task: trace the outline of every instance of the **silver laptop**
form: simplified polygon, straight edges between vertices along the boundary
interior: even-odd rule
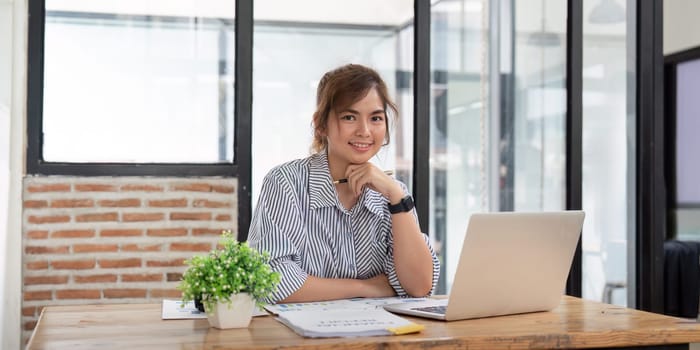
[[[392,312],[449,321],[550,310],[558,306],[565,289],[566,282],[584,220],[584,211],[564,211],[531,213],[507,212],[473,214],[470,218],[449,298],[440,300],[434,299],[425,301],[385,305],[385,309]]]

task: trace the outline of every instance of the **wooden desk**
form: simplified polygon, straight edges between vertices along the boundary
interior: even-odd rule
[[[134,304],[62,306],[45,307],[28,345],[28,349],[274,349],[395,349],[399,348],[418,349],[465,349],[469,348],[500,349],[635,347],[678,344],[669,348],[687,349],[689,342],[700,342],[700,323],[566,296],[554,311],[451,322],[432,321],[416,318],[411,319],[427,326],[421,333],[411,335],[355,338],[303,338],[269,316],[255,317],[248,329],[219,330],[209,327],[207,320],[160,320],[161,304]]]

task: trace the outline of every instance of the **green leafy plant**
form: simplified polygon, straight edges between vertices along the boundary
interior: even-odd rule
[[[223,231],[218,249],[212,251],[207,255],[198,255],[184,261],[188,266],[177,289],[183,292],[182,299],[183,303],[193,300],[200,300],[207,312],[214,309],[216,303],[222,302],[231,303],[231,296],[238,293],[248,293],[255,300],[257,307],[263,307],[265,299],[271,296],[280,281],[280,274],[272,270],[269,264],[269,252],[260,252],[249,246],[247,242],[238,242],[232,235],[230,231]]]

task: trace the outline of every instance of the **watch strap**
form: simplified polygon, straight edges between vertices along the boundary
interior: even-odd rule
[[[408,195],[404,197],[396,204],[388,204],[388,208],[391,214],[393,214],[411,211],[414,207],[414,203],[412,197]]]

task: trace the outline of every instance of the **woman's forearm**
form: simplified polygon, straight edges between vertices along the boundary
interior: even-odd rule
[[[308,276],[302,287],[286,298],[278,303],[305,302],[343,299],[357,297],[387,297],[396,295],[395,292],[388,282],[386,276],[382,274],[366,280],[352,279],[343,279],[321,278],[313,276]]]
[[[397,276],[401,285],[406,292],[413,297],[421,297],[425,296],[430,292],[433,282],[433,261],[431,253],[425,242],[423,235],[411,212],[392,214],[392,227],[394,246],[394,262]]]

